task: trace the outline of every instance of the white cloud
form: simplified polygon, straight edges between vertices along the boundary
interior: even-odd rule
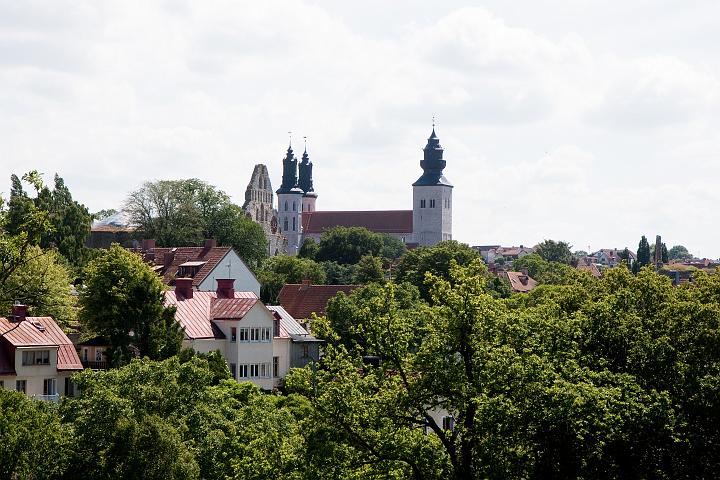
[[[531,4],[508,6],[497,1],[492,8],[467,7],[462,0],[386,5],[382,2],[353,5],[291,1],[150,2],[117,0],[109,2],[0,2],[0,142],[3,146],[0,177],[35,168],[48,173],[60,172],[76,196],[93,210],[117,206],[128,193],[148,179],[201,177],[241,200],[253,165],[266,162],[277,183],[289,129],[294,131],[296,149],[307,134],[321,209],[410,208],[411,184],[419,175],[419,162],[432,115],[438,116],[438,131],[448,159],[447,177],[455,183],[455,237],[469,243],[531,243],[547,238],[564,238],[578,245],[635,245],[641,234],[662,233],[670,243],[685,243],[700,254],[718,256],[720,231],[711,208],[719,199],[710,179],[718,175],[718,66],[710,51],[680,47],[670,39],[648,55],[632,46],[674,22],[638,24],[633,15],[649,6],[641,0],[611,14],[623,39],[609,38],[601,22],[590,20],[609,16],[603,1],[566,6],[567,26],[560,25],[555,14]],[[672,12],[690,24],[703,9]],[[718,39],[713,25],[701,21],[704,38]]]

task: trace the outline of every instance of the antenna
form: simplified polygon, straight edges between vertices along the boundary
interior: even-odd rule
[[[289,139],[289,146],[291,149],[292,139],[292,131],[288,131]]]
[[[307,149],[307,136],[305,136],[303,137],[304,141],[304,148],[306,152]]]

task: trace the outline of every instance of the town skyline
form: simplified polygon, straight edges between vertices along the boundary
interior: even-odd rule
[[[716,118],[720,108],[720,68],[711,47],[718,34],[711,27],[719,8],[708,1],[651,9],[642,1],[610,6],[587,1],[582,8],[558,1],[553,5],[566,7],[560,19],[528,4],[516,11],[494,1],[477,8],[466,2],[391,6],[379,17],[380,2],[372,2],[361,9],[324,2],[276,2],[244,8],[229,2],[210,6],[176,3],[146,5],[57,3],[52,5],[10,4],[0,6],[2,42],[8,52],[0,68],[0,83],[7,98],[0,141],[5,145],[3,196],[9,193],[9,175],[33,169],[62,176],[76,199],[93,211],[119,207],[125,197],[147,180],[197,177],[224,190],[239,204],[255,164],[267,164],[274,189],[278,188],[288,129],[294,132],[295,151],[302,151],[302,136],[308,136],[308,151],[314,164],[319,207],[325,210],[406,209],[434,114],[447,162],[446,176],[455,186],[454,239],[470,244],[532,245],[545,239],[566,240],[578,250],[636,247],[642,234],[651,240],[659,233],[669,246],[682,244],[699,257],[718,258],[720,231],[714,210],[720,196],[713,184],[718,175]],[[592,18],[615,18],[613,34],[592,25]]]

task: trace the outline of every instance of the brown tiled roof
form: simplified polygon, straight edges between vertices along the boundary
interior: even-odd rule
[[[593,261],[594,259],[591,257],[582,257],[578,259],[577,269],[587,271],[596,278],[600,278],[602,275],[601,273]]]
[[[175,291],[165,291],[165,306],[175,306],[177,310],[175,317],[184,329],[186,337],[190,339],[201,339],[224,338],[221,331],[212,323],[212,315],[213,303],[218,301],[216,292],[203,292],[193,291],[193,298],[178,300]],[[241,309],[238,305],[245,305],[250,300],[252,304],[257,303],[258,299],[254,292],[241,292],[235,291],[233,299],[218,299],[229,301],[221,303],[223,309],[234,311],[236,316]],[[237,308],[230,306],[231,302],[239,299]],[[243,314],[247,313],[248,308]]]
[[[4,317],[0,317],[0,335],[8,343],[14,347],[57,347],[57,370],[82,370],[83,368],[74,346],[62,330],[51,317],[28,317],[22,322],[12,322]]]
[[[508,271],[504,272],[500,272],[500,275],[509,281],[511,289],[515,292],[526,293],[535,288],[538,284],[538,282],[522,272]]]
[[[302,224],[304,233],[321,233],[329,229],[340,226],[345,227],[363,227],[377,233],[385,233],[408,234],[413,232],[413,210],[391,210],[389,211],[315,211],[302,213]]]
[[[199,247],[176,247],[172,248],[162,247],[154,248],[146,252],[135,251],[142,254],[144,259],[149,263],[158,267],[158,272],[163,278],[164,283],[172,285],[179,269],[180,265],[189,262],[205,262],[193,277],[193,286],[198,287],[228,253],[232,247]],[[165,267],[164,261],[166,253],[173,255],[169,266]]]
[[[285,284],[281,290],[278,297],[279,303],[290,315],[296,319],[306,319],[311,318],[312,314],[324,315],[326,306],[329,299],[333,297],[339,292],[343,292],[347,294],[360,287],[359,285],[323,285],[301,284]]]
[[[210,315],[213,320],[218,319],[242,319],[245,315],[259,300],[256,298],[220,298],[214,298],[211,302],[211,308]]]

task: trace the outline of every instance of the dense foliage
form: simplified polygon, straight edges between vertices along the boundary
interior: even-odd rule
[[[104,337],[110,343],[110,349],[107,353],[112,364],[122,365],[130,361],[134,354],[132,348],[136,349],[141,357],[147,356],[152,359],[163,359],[177,354],[180,349],[183,335],[178,323],[174,319],[175,307],[164,307],[164,285],[158,275],[139,256],[115,244],[102,255],[88,264],[85,271],[85,283],[80,292],[80,319],[85,329]]]
[[[215,238],[222,245],[232,246],[244,261],[252,266],[258,266],[267,255],[267,246],[262,227],[248,218],[240,207],[231,203],[226,193],[198,179],[164,180],[144,183],[141,188],[131,193],[126,200],[124,207],[130,218],[146,238],[154,238],[159,246],[169,247],[202,245],[204,239]]]

